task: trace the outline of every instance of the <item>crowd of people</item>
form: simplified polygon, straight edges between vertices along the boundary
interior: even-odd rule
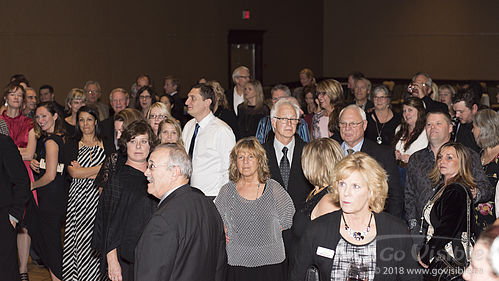
[[[281,84],[273,86],[267,101],[261,83],[251,77],[249,68],[241,66],[233,70],[233,88],[224,90],[219,82],[202,79],[190,88],[184,100],[180,96],[180,80],[170,75],[165,77],[162,95],[156,92],[148,75],[139,75],[129,91],[118,87],[109,92],[109,105],[101,101],[102,89],[98,81],[87,81],[82,88],[70,89],[64,105],[56,103],[53,85],[42,85],[37,92],[23,74],[14,75],[3,91],[4,104],[0,110],[0,177],[0,212],[6,219],[0,230],[0,274],[7,280],[28,280],[28,258],[48,269],[52,280],[434,280],[444,275],[471,280],[499,280],[499,232],[496,225],[499,182],[499,114],[481,103],[482,92],[472,85],[456,88],[447,84],[437,87],[428,73],[415,73],[399,108],[393,106],[391,89],[384,85],[374,85],[361,72],[350,73],[346,87],[333,78],[318,81],[309,68],[299,72],[301,86],[293,89]]]

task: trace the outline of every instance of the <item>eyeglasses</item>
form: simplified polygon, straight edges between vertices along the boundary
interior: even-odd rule
[[[149,114],[149,119],[155,119],[164,120],[166,117],[166,115],[159,115],[151,114],[150,116]]]
[[[320,95],[326,95],[326,92],[321,92],[317,91],[317,95],[319,96]]]
[[[277,117],[273,117],[276,119],[282,124],[287,124],[289,122],[292,124],[297,124],[299,120],[300,119],[293,118]]]
[[[151,98],[150,94],[149,96],[140,96],[139,99],[143,100],[150,99],[151,99]]]
[[[352,122],[348,123],[344,122],[339,122],[339,126],[340,128],[344,128],[348,127],[355,128],[359,127],[363,122],[363,121],[359,122]]]
[[[166,163],[157,164],[150,162],[149,162],[147,166],[148,169],[151,170],[152,170],[158,167],[159,166],[166,166],[170,165]]]
[[[250,76],[237,76],[237,78],[249,79],[252,77]]]
[[[374,96],[373,99],[387,99],[391,97],[388,96]]]
[[[100,92],[96,91],[89,90],[88,92],[87,90],[87,94],[97,94]]]

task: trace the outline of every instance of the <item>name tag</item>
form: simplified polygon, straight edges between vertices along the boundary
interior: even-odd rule
[[[317,255],[331,259],[334,257],[335,251],[331,249],[326,248],[318,246],[316,253]]]

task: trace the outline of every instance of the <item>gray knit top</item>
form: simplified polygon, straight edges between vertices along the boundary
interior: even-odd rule
[[[222,218],[229,237],[229,241],[226,247],[228,258],[228,264],[234,266],[254,267],[280,263],[284,261],[285,257],[284,243],[282,237],[282,230],[289,229],[292,225],[292,221],[295,210],[292,200],[289,195],[279,183],[272,179],[268,179],[262,195],[255,200],[248,200],[239,195],[236,189],[236,184],[231,181],[223,186],[215,200],[215,204]]]

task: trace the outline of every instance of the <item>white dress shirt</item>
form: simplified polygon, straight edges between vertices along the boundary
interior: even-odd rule
[[[411,144],[407,150],[404,149],[405,141],[399,140],[398,141],[396,145],[395,149],[400,151],[403,154],[407,154],[411,155],[415,152],[427,147],[428,146],[428,142],[427,135],[425,130],[423,130],[415,141]],[[401,126],[399,124],[395,131],[395,135],[399,131]]]
[[[238,113],[238,111],[237,109],[238,105],[244,102],[244,95],[242,92],[240,96],[238,93],[236,87],[234,87],[233,95],[234,107],[234,111],[237,117]]]
[[[235,137],[230,127],[225,122],[214,116],[211,112],[199,122],[199,127],[197,136],[196,136],[192,162],[193,168],[190,185],[203,191],[206,196],[217,196],[221,187],[229,181],[229,177],[230,153],[235,144]],[[188,152],[196,124],[196,119],[194,118],[186,123],[182,135],[186,150]]]
[[[292,160],[294,151],[295,143],[295,138],[293,137],[292,141],[287,145],[282,144],[282,143],[275,138],[274,139],[274,148],[276,155],[277,162],[279,167],[280,167],[280,162],[283,156],[282,148],[286,147],[288,148],[287,157],[289,161],[290,167],[292,166]]]

